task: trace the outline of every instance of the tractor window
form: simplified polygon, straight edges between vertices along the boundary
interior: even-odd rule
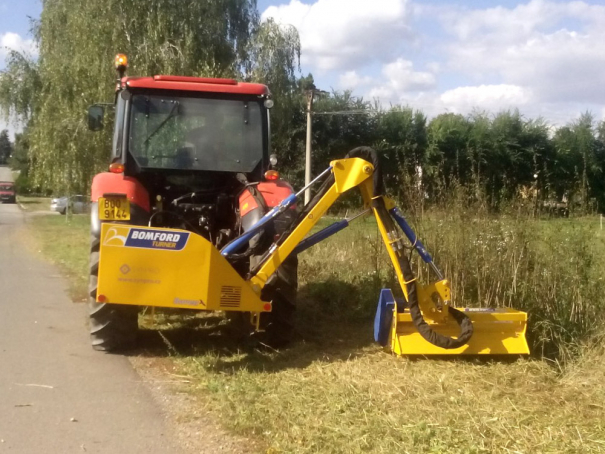
[[[263,134],[261,110],[259,103],[239,100],[223,100],[199,98],[167,97],[152,95],[135,95],[132,99],[129,139],[129,150],[142,168],[154,168],[221,171],[232,172],[251,172],[263,157]]]

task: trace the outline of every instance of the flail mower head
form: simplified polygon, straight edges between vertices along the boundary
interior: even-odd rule
[[[396,355],[456,355],[460,354],[475,355],[483,354],[496,355],[517,354],[515,355],[529,354],[529,348],[525,337],[527,318],[527,313],[508,308],[466,308],[461,310],[471,321],[473,328],[473,334],[464,345],[449,349],[436,345],[425,338],[417,328],[404,301],[395,297],[390,289],[381,289],[374,325],[374,340]],[[426,323],[433,332],[451,338],[459,334],[460,327],[452,317],[447,320],[430,319],[431,310],[423,312]]]

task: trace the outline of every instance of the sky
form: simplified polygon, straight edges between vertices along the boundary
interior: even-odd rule
[[[441,1],[397,0],[257,0],[263,21],[272,18],[279,23],[296,27],[300,36],[302,49],[301,74],[312,73],[317,87],[326,90],[352,90],[355,95],[371,101],[378,100],[384,108],[394,104],[405,104],[421,110],[430,117],[445,112],[467,114],[477,110],[495,113],[502,110],[518,108],[526,118],[542,117],[557,127],[575,119],[588,110],[599,120],[605,117],[605,0],[569,1],[532,0],[528,1],[494,0]],[[36,49],[29,33],[30,25],[28,17],[38,18],[41,10],[41,0],[0,0],[0,71],[8,48],[26,51],[35,56]]]

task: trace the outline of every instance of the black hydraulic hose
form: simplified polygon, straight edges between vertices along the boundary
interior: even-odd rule
[[[398,254],[398,261],[403,274],[403,278],[406,283],[407,297],[407,302],[412,320],[417,330],[426,341],[441,348],[448,349],[455,349],[463,346],[468,343],[473,334],[473,327],[472,322],[468,316],[462,312],[452,307],[448,306],[449,313],[461,328],[457,338],[446,336],[436,332],[427,324],[422,315],[419,305],[415,277],[410,265],[408,258],[403,254]],[[395,226],[384,205],[384,200],[382,198],[374,200],[374,206],[377,214],[388,232],[395,232]]]

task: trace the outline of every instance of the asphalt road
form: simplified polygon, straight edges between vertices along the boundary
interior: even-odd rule
[[[125,357],[95,352],[90,347],[86,324],[85,305],[72,303],[65,294],[66,285],[56,269],[40,260],[25,243],[27,237],[21,232],[26,217],[17,205],[0,204],[0,453],[54,454],[83,453],[183,453],[147,387]],[[0,167],[0,180],[10,180],[8,168]]]

